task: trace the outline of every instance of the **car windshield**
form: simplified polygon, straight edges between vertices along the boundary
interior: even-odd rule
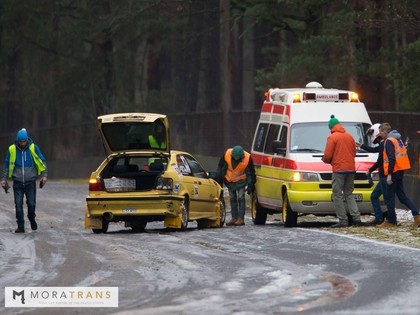
[[[310,153],[323,152],[326,145],[326,140],[330,133],[328,126],[325,122],[321,122],[317,123],[304,123],[294,124],[291,129],[291,133],[290,152],[308,152]],[[350,133],[351,133],[355,141],[372,147],[370,140],[366,135],[366,131],[370,128],[370,124],[350,122],[341,122],[341,125]]]
[[[108,123],[102,125],[102,131],[112,151],[121,151],[131,149],[158,149],[167,150],[167,141],[166,130],[163,124],[160,120],[158,120],[152,123],[148,123],[142,122],[143,123],[132,122]]]

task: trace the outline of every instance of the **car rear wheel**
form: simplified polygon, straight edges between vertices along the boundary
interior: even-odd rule
[[[267,212],[265,208],[261,206],[258,202],[257,196],[255,190],[251,195],[251,210],[252,220],[255,225],[263,225],[266,223],[267,217]]]
[[[297,225],[297,213],[293,211],[292,210],[290,204],[288,200],[288,197],[286,192],[283,193],[282,213],[282,220],[284,224],[285,227],[296,227]]]
[[[226,207],[224,199],[222,194],[220,197],[220,227],[223,227],[225,223],[226,219]]]
[[[93,228],[93,230],[92,228],[93,233],[98,234],[103,233],[107,233],[109,226],[109,220],[107,220],[104,218],[102,218],[102,228],[98,229]]]
[[[138,220],[140,221],[133,222],[131,223],[131,227],[134,232],[143,232],[145,230],[147,223],[147,221],[143,220]]]
[[[189,211],[188,206],[188,202],[185,198],[181,206],[181,215],[180,213],[181,219],[181,225],[180,230],[183,231],[187,230],[188,226],[189,215],[188,213]]]

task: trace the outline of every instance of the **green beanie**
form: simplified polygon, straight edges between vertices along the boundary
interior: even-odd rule
[[[336,116],[332,115],[330,116],[331,120],[330,118],[328,125],[330,130],[331,129],[332,129],[335,125],[340,123],[338,119],[334,117]]]
[[[232,158],[236,159],[240,159],[244,157],[244,151],[242,147],[240,146],[234,146],[231,153]]]

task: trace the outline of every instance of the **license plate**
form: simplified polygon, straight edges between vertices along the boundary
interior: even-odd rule
[[[123,209],[122,212],[125,213],[135,213],[136,211],[136,209]]]
[[[363,197],[362,194],[354,194],[354,195],[356,202],[362,202],[363,201]]]
[[[362,194],[353,194],[354,198],[355,196],[355,201],[357,202],[361,202],[363,201],[363,197]],[[333,195],[331,195],[331,201],[333,201]]]

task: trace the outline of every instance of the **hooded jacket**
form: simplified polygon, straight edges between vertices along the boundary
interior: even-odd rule
[[[335,124],[331,130],[331,134],[327,139],[327,143],[324,151],[324,155],[322,159],[323,163],[331,164],[333,172],[342,173],[355,173],[355,163],[356,147],[355,142],[351,134],[347,132],[341,124]]]
[[[401,135],[397,130],[391,130],[388,135],[384,142],[383,160],[384,174],[386,175],[401,172],[410,168],[410,163],[407,155],[407,151],[405,145],[401,139]]]
[[[22,182],[33,181],[37,179],[39,174],[42,177],[47,176],[46,161],[38,146],[34,144],[31,138],[29,138],[26,146],[23,150],[19,146],[17,138],[14,143],[10,146],[3,163],[3,171],[2,180],[5,180],[10,177],[9,174],[9,169],[12,162],[14,162],[14,166],[11,178],[12,176],[13,180]],[[38,171],[36,163],[35,163],[33,154],[30,149],[30,145],[33,145],[33,149],[36,155],[42,162],[45,168],[39,171]],[[11,150],[14,145],[16,152],[16,160],[11,162]]]

